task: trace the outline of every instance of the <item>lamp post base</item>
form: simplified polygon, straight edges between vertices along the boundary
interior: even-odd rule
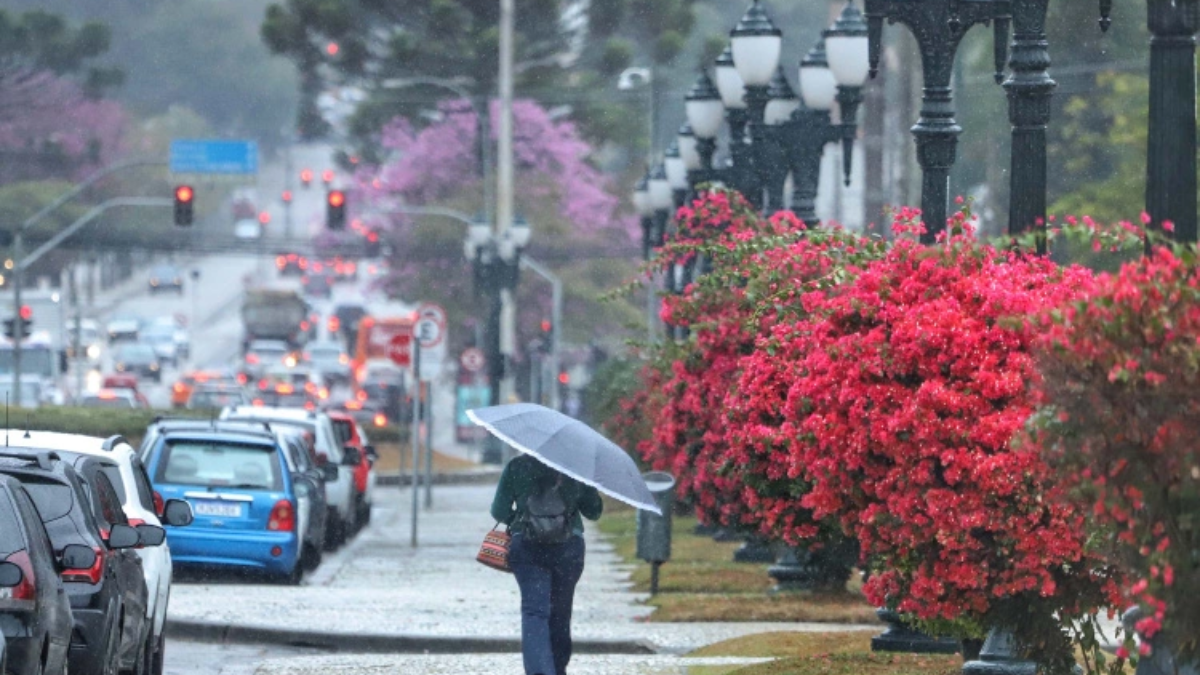
[[[806,591],[835,593],[844,592],[852,571],[851,567],[839,551],[832,550],[827,546],[816,551],[795,547],[788,547],[777,563],[768,569],[768,575],[776,581],[771,593]]]
[[[953,654],[959,652],[960,646],[958,641],[948,638],[935,638],[913,628],[904,622],[899,614],[889,609],[881,608],[876,610],[877,616],[889,625],[884,633],[872,638],[871,646],[872,651],[914,653]]]
[[[758,537],[749,537],[744,541],[743,545],[734,552],[733,561],[741,563],[770,563],[775,561],[776,557],[772,548],[766,541]]]
[[[993,629],[989,634],[978,657],[973,660],[967,660],[962,669],[963,675],[1036,675],[1039,671],[1037,663],[1020,658],[1016,652],[1012,633],[1004,630]]]

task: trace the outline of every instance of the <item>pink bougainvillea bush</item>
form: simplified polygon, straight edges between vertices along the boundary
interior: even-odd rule
[[[1092,518],[1108,526],[1102,545],[1131,575],[1126,595],[1144,609],[1137,631],[1152,640],[1163,630],[1184,661],[1200,662],[1200,472],[1200,395],[1200,274],[1194,249],[1159,248],[1146,258],[1124,265],[1118,273],[1100,275],[1082,287],[1074,301],[1044,315],[1045,336],[1039,362],[1045,375],[1047,412],[1038,440]]]

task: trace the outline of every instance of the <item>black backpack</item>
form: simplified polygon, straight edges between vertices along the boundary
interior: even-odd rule
[[[562,479],[561,475],[552,483],[548,483],[526,498],[523,511],[523,534],[531,540],[543,544],[560,544],[566,542],[572,535],[571,524],[572,514],[562,495]]]

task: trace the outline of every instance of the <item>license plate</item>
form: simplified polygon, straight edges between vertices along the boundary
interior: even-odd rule
[[[238,504],[231,504],[208,502],[195,502],[193,506],[194,511],[197,515],[227,517],[241,517],[241,506]]]

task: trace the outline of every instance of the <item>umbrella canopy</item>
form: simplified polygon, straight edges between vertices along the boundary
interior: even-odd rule
[[[652,495],[632,458],[622,449],[586,424],[554,410],[536,404],[517,403],[470,410],[466,413],[471,420],[514,448],[571,477],[629,505],[661,515]]]

